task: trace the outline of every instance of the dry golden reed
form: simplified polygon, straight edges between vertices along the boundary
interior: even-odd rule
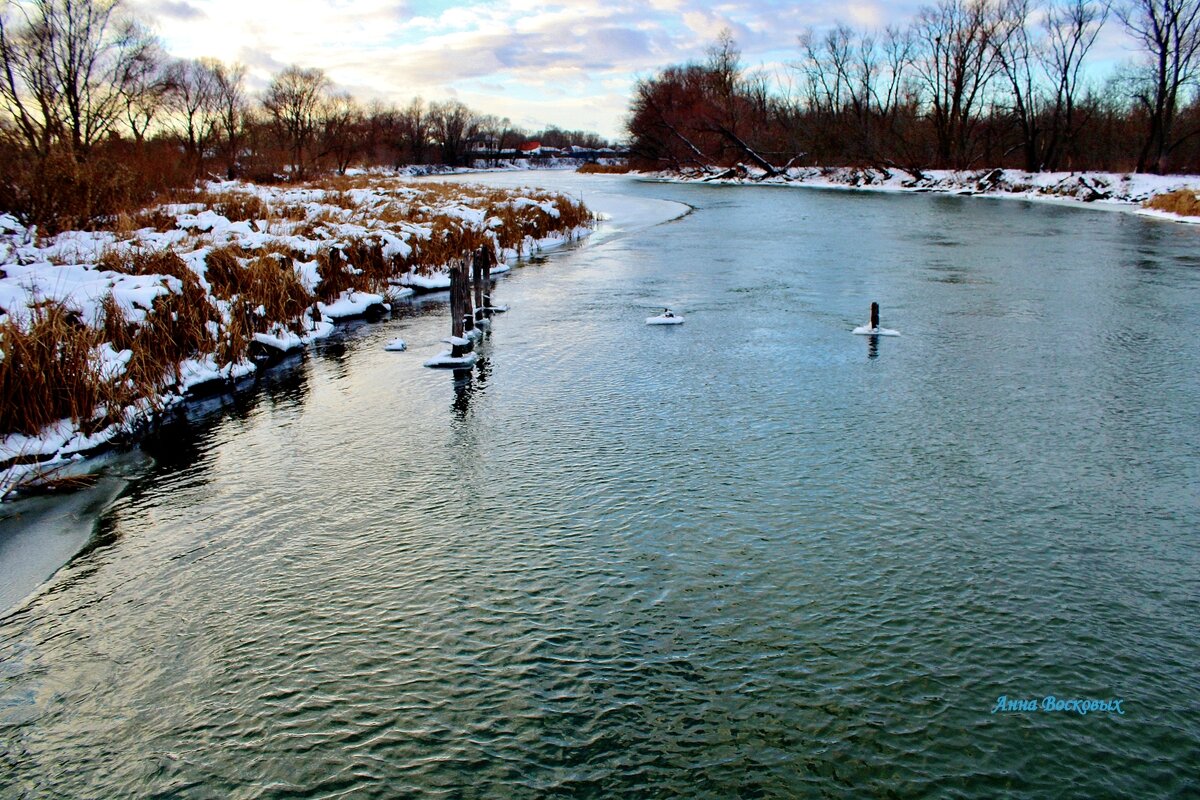
[[[1145,203],[1144,207],[1160,211],[1177,214],[1183,216],[1200,216],[1200,195],[1193,190],[1186,189],[1157,195]]]
[[[632,171],[632,167],[626,164],[605,164],[590,163],[580,166],[576,172],[583,174],[626,174]]]

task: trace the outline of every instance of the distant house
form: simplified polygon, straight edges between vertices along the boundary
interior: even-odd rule
[[[523,155],[531,156],[540,154],[542,149],[540,141],[529,141],[518,146],[518,151]]]
[[[478,153],[490,153],[499,149],[500,141],[498,137],[489,135],[483,135],[472,141],[469,148],[471,152]]]

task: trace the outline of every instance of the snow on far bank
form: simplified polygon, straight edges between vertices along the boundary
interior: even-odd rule
[[[761,169],[740,165],[730,170],[648,173],[640,174],[641,178],[655,181],[733,185],[789,185],[821,188],[906,193],[934,192],[958,195],[980,195],[1038,201],[1093,204],[1099,207],[1131,212],[1144,216],[1200,224],[1200,218],[1184,216],[1142,207],[1152,197],[1182,190],[1189,190],[1200,194],[1200,175],[1152,175],[1132,173],[1076,172],[1030,173],[1017,170],[995,169],[973,171],[884,169],[880,168],[792,168],[777,176],[767,176]]]
[[[588,163],[595,163],[603,165],[622,165],[626,163],[626,159],[619,157],[606,157],[593,160],[573,157],[542,157],[535,160],[527,159],[476,159],[474,167],[453,167],[445,165],[414,165],[403,167],[389,174],[413,177],[461,175],[483,173],[525,172],[553,170],[558,171],[575,170]],[[373,174],[373,170],[350,170],[346,174]]]

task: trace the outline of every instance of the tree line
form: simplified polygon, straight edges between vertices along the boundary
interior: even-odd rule
[[[365,105],[335,86],[323,70],[291,66],[274,75],[266,89],[257,95],[248,89],[246,67],[210,59],[176,59],[167,54],[149,28],[123,8],[120,0],[5,0],[0,13],[0,209],[46,229],[87,227],[177,187],[191,187],[197,178],[214,175],[263,181],[302,179],[326,170],[344,171],[351,165],[465,164],[476,158],[493,158],[535,137],[547,146],[600,148],[608,144],[594,133],[551,129],[531,134],[500,117],[479,113],[459,101],[429,102],[417,98],[402,107],[376,102]]]
[[[1200,171],[1200,98],[1196,95],[1200,66],[1200,0],[944,0],[921,9],[908,25],[861,31],[840,24],[819,33],[810,29],[797,37],[796,57],[780,74],[746,70],[731,34],[724,32],[703,61],[671,66],[637,84],[627,124],[633,156],[638,166],[674,170],[749,162],[772,174],[789,165],[897,166],[908,169],[938,168],[1013,167],[1027,170]],[[1100,83],[1088,79],[1087,61],[1105,25],[1119,25],[1139,48],[1139,57]]]

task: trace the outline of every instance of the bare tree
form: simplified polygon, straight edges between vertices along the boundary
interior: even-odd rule
[[[877,90],[875,98],[877,106],[885,119],[890,119],[902,103],[906,95],[913,94],[909,87],[915,52],[915,43],[911,29],[888,26],[884,32],[882,47],[884,65],[883,69],[887,82],[880,81],[878,85],[882,88],[882,92]]]
[[[478,131],[479,119],[473,111],[460,101],[452,100],[441,103],[432,104],[429,109],[429,120],[433,138],[437,141],[443,164],[458,165],[465,159],[467,147]]]
[[[690,166],[705,169],[718,162],[716,154],[723,143],[710,141],[712,137],[704,112],[709,82],[706,69],[697,64],[667,67],[657,77],[638,81],[627,127],[634,139],[632,148],[639,159],[664,167],[679,170]]]
[[[213,67],[215,85],[216,129],[221,140],[226,166],[227,178],[232,179],[237,176],[247,105],[245,86],[246,67],[240,64],[228,65],[218,62]]]
[[[143,58],[154,42],[145,29],[119,15],[119,0],[9,0],[0,11],[0,102],[11,116],[27,147],[43,157],[54,143],[66,143],[80,155],[115,128],[125,110],[133,78],[141,71],[130,63]]]
[[[710,115],[716,129],[728,132],[730,137],[736,137],[739,133],[741,113],[741,97],[743,66],[741,62],[741,53],[729,27],[720,31],[716,42],[707,49],[707,73],[710,84],[708,88],[712,103]]]
[[[1082,65],[1108,16],[1110,6],[1105,2],[1090,2],[1086,0],[1068,0],[1063,3],[1052,3],[1047,7],[1045,16],[1046,46],[1044,65],[1054,96],[1045,166],[1054,169],[1064,153],[1069,160],[1075,155],[1075,143],[1079,133],[1076,109],[1080,87]]]
[[[1042,123],[1045,98],[1040,79],[1043,59],[1043,43],[1036,38],[1029,24],[1032,7],[1031,0],[1004,0],[999,10],[999,17],[992,43],[999,72],[1003,76],[1010,104],[1009,111],[1020,133],[1020,147],[1025,169],[1030,172],[1040,171],[1044,164],[1042,134]]]
[[[850,29],[839,23],[823,37],[818,37],[812,29],[805,31],[798,39],[803,58],[797,67],[806,80],[808,98],[813,109],[835,121],[839,118],[847,104],[848,85],[848,72],[847,65],[851,57]]]
[[[338,174],[344,174],[355,157],[361,154],[363,147],[365,117],[360,106],[349,93],[340,92],[326,98],[321,114],[322,118],[320,135],[322,155],[332,156]]]
[[[332,84],[321,69],[303,69],[297,66],[290,66],[275,76],[263,97],[263,106],[272,119],[277,131],[287,144],[293,176],[302,178],[321,119],[325,96]]]
[[[885,90],[882,98],[879,87],[885,68],[876,36],[869,31],[858,32],[839,22],[818,39],[811,29],[799,38],[804,59],[797,65],[807,84],[810,108],[829,122],[829,133],[837,140],[843,142],[841,149],[851,158],[874,158],[876,148],[872,139],[874,122],[882,113],[885,101],[890,111],[893,103],[891,86]],[[893,74],[896,81],[900,80],[902,70],[897,68]]]
[[[411,163],[425,163],[432,130],[431,126],[430,109],[420,97],[413,99],[400,113],[400,140],[398,150],[407,153]]]
[[[1150,170],[1159,173],[1167,171],[1171,152],[1180,141],[1174,129],[1181,103],[1181,91],[1196,81],[1200,60],[1200,0],[1128,0],[1116,6],[1115,12],[1131,36],[1140,43],[1149,58],[1134,96],[1148,114],[1148,130],[1137,168],[1139,172]]]
[[[997,70],[993,40],[996,30],[997,18],[990,0],[943,0],[935,7],[925,7],[920,12],[914,26],[914,34],[920,46],[917,75],[923,86],[935,133],[937,158],[941,162],[959,169],[973,160],[972,135],[977,124],[976,111],[983,102],[985,91]]]
[[[124,108],[124,122],[137,143],[142,143],[153,123],[163,110],[170,87],[170,69],[166,55],[156,43],[144,48],[127,62],[125,74],[119,84]]]
[[[170,68],[166,98],[168,106],[174,113],[179,136],[191,157],[197,161],[203,157],[203,149],[209,142],[218,123],[219,111],[218,95],[219,87],[216,74],[217,62],[200,59],[176,61]]]

